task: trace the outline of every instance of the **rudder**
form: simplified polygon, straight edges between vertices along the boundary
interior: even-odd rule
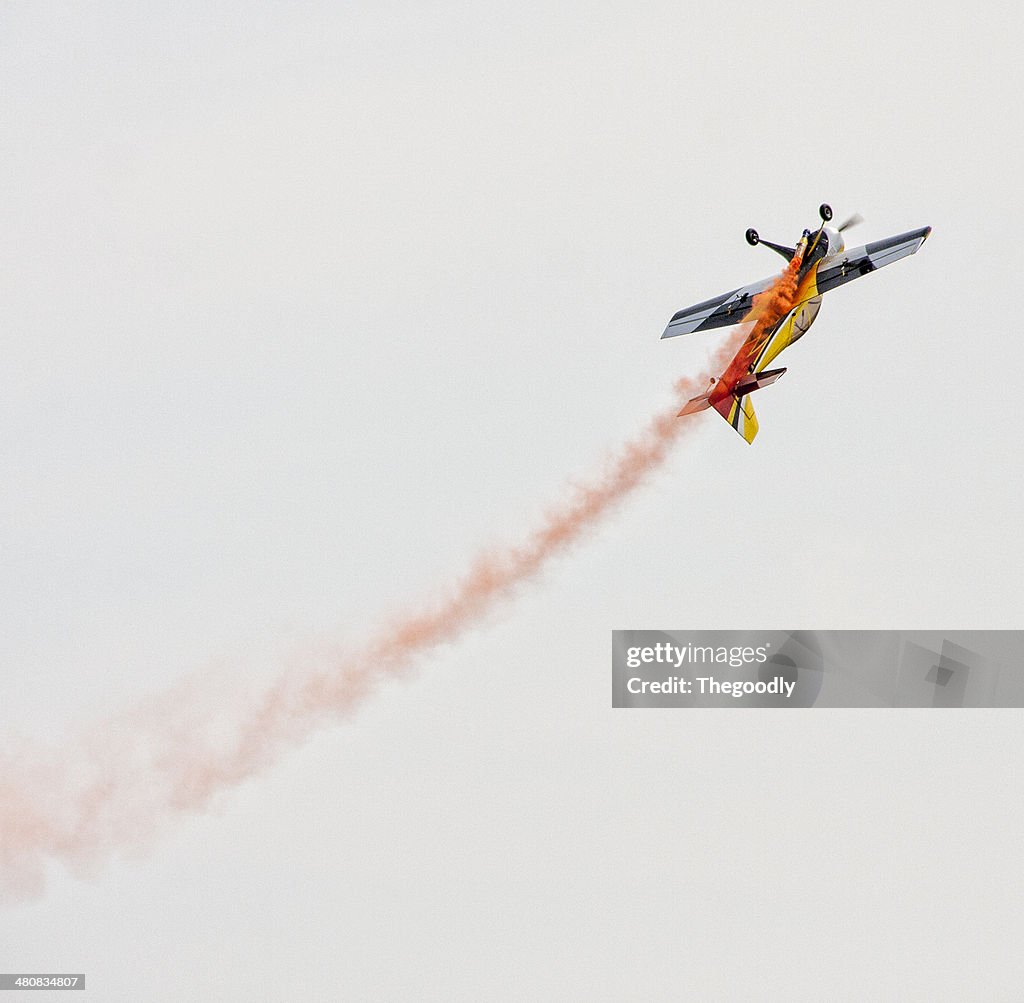
[[[752,443],[758,432],[759,424],[749,396],[745,395],[736,396],[731,394],[713,405],[715,409],[745,440],[748,444]]]

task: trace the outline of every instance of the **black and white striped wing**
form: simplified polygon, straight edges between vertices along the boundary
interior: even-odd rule
[[[842,252],[835,259],[824,261],[817,272],[816,287],[819,295],[859,277],[916,252],[931,233],[931,227],[924,227]]]
[[[671,319],[662,336],[663,339],[694,332],[730,326],[742,322],[751,309],[753,297],[770,286],[774,279],[770,278],[739,288],[679,311]]]

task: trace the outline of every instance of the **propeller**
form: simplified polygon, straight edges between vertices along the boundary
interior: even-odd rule
[[[864,217],[858,212],[855,212],[836,228],[840,233],[861,223],[864,221]]]

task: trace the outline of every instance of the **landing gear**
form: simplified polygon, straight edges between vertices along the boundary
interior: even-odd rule
[[[833,211],[829,204],[824,203],[819,206],[819,213],[823,222],[829,222],[833,217]]]
[[[745,234],[745,238],[748,244],[755,247],[760,241],[759,235],[755,228],[748,228]]]

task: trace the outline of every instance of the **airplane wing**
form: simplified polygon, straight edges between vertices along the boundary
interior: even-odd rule
[[[689,333],[730,326],[741,322],[751,309],[754,296],[768,288],[775,281],[773,277],[731,291],[677,312],[671,319],[663,334],[662,339]]]
[[[838,286],[916,252],[931,233],[931,227],[924,227],[842,252],[833,260],[827,261],[819,267],[816,278],[817,293],[822,294]]]

